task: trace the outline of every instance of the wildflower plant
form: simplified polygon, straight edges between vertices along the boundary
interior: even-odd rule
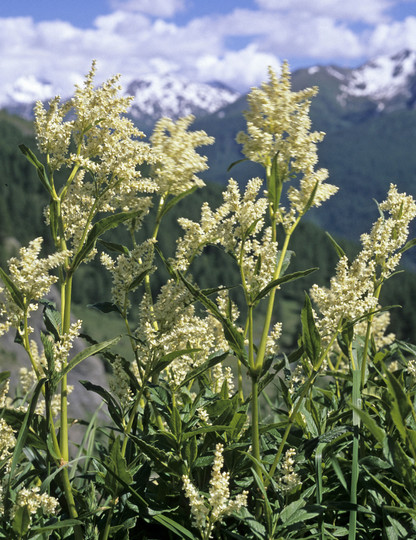
[[[279,76],[269,69],[269,81],[248,94],[247,129],[237,135],[245,159],[262,164],[265,176],[249,180],[244,188],[231,178],[216,209],[203,202],[199,220],[181,217],[177,220],[182,231],[171,254],[163,254],[159,244],[167,214],[205,183],[198,177],[208,166],[199,148],[214,141],[203,131],[191,131],[192,117],[159,120],[148,140],[126,115],[131,99],[121,95],[118,75],[95,88],[95,63],[72,99],[35,105],[35,128],[40,158],[23,144],[20,150],[34,166],[47,195],[44,215],[53,243],[53,252],[41,254],[43,238],[33,239],[0,273],[3,283],[0,332],[13,328],[30,361],[22,374],[22,396],[9,397],[8,373],[0,374],[0,538],[72,538],[76,539],[178,538],[362,538],[415,533],[416,475],[415,346],[398,341],[388,331],[389,313],[380,303],[381,286],[396,273],[402,254],[415,243],[407,240],[410,222],[416,215],[416,202],[392,184],[371,232],[361,236],[362,249],[351,261],[335,240],[331,240],[340,260],[328,285],[314,285],[300,310],[300,331],[294,350],[288,352],[280,342],[287,322],[276,320],[276,310],[286,283],[305,278],[317,268],[290,271],[292,237],[306,213],[335,194],[338,188],[326,182],[329,172],[318,167],[317,147],[325,134],[313,130],[309,114],[316,88],[292,92],[289,68],[285,62]],[[82,322],[72,319],[74,276],[95,257],[110,274],[113,283],[108,297],[93,306],[105,317],[109,313],[120,318],[126,333],[100,342],[82,332]],[[76,365],[94,354],[100,354],[112,372],[106,389],[93,380],[81,381],[86,389],[99,395],[108,415],[107,424],[77,419],[85,429],[82,441],[71,445],[67,375]],[[195,262],[214,246],[225,253],[236,269],[232,282],[204,289],[194,273]],[[31,312],[43,306],[44,329],[30,327]],[[60,289],[60,303],[57,307],[44,298],[55,283]],[[80,335],[87,340],[85,348],[74,356],[71,345]],[[123,356],[118,347],[122,337],[131,349]],[[110,233],[121,227],[123,243]],[[154,286],[162,268],[168,278]]]

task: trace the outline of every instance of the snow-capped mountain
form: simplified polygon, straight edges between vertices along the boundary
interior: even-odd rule
[[[129,113],[136,119],[150,119],[154,120],[163,116],[167,116],[176,119],[181,116],[192,114],[200,115],[214,112],[235,101],[241,95],[220,83],[201,83],[193,82],[181,77],[170,75],[149,75],[138,80],[131,82],[127,88],[126,93],[135,97]]]
[[[131,116],[139,123],[144,122],[146,126],[151,125],[162,116],[168,116],[174,119],[189,114],[201,115],[215,112],[226,105],[235,101],[241,95],[218,82],[212,83],[200,83],[191,81],[175,75],[149,75],[130,82],[125,90],[125,94],[135,96],[130,111]],[[58,94],[65,98],[70,97],[65,95],[50,82],[37,79],[33,76],[22,76],[12,85],[0,92],[0,108],[29,119],[33,119],[33,107],[36,100],[46,101]]]
[[[33,119],[33,109],[34,103],[38,100],[45,101],[60,93],[58,89],[54,87],[52,83],[46,80],[38,79],[32,75],[22,75],[12,84],[0,89],[0,107],[10,112],[28,119]]]
[[[358,100],[368,100],[377,105],[378,111],[402,108],[414,108],[416,104],[416,51],[404,50],[394,55],[388,56],[379,56],[355,69],[338,68],[334,66],[315,66],[308,69],[309,76],[324,72],[331,78],[337,81],[338,90],[337,95],[338,102],[346,108]]]

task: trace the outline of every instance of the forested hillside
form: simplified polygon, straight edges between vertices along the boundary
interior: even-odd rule
[[[42,210],[48,202],[43,188],[33,168],[20,152],[18,145],[23,143],[34,149],[36,148],[30,125],[17,118],[3,114],[0,119],[0,250],[1,262],[4,267],[7,258],[14,253],[19,245],[26,245],[33,237],[47,234],[42,221]],[[293,237],[290,270],[295,271],[315,267],[321,269],[308,277],[283,286],[284,300],[275,316],[285,321],[291,331],[289,339],[296,339],[296,328],[292,327],[293,313],[299,314],[304,292],[315,282],[322,284],[327,283],[337,262],[337,256],[324,230],[310,222],[301,225]],[[392,328],[400,338],[413,337],[416,332],[416,306],[408,299],[416,297],[416,280],[414,275],[407,272],[392,278],[386,285],[384,291],[384,304],[402,304],[403,310],[396,309],[392,310]],[[198,219],[203,201],[208,201],[211,207],[217,207],[222,200],[221,193],[225,187],[219,183],[209,181],[205,189],[199,190],[179,204],[165,219],[159,241],[164,254],[173,254],[176,239],[182,231],[176,220],[180,216]],[[195,262],[195,275],[201,287],[213,287],[224,284],[231,286],[238,281],[234,264],[230,257],[213,247]],[[74,290],[74,301],[81,306],[100,301],[109,301],[110,277],[97,260],[83,267]],[[351,159],[351,190],[360,191],[360,201],[368,207],[374,206],[365,185],[364,176],[357,178],[361,163],[371,159],[364,151],[360,154],[355,152],[356,159]],[[235,143],[226,134],[220,135],[215,146],[220,151],[216,161],[226,168]],[[337,160],[336,143],[332,140],[322,147],[323,162],[329,154],[335,167],[334,182],[336,183]],[[153,280],[155,292],[168,275],[160,260],[159,269]],[[351,257],[356,249],[354,242],[336,238]],[[141,233],[144,239],[152,228],[154,215],[150,214],[144,223]],[[389,141],[387,132],[385,139],[374,141],[381,151],[387,151]],[[247,173],[242,164],[231,171],[238,180]],[[123,241],[123,233],[119,231],[105,238],[112,241]],[[351,227],[357,222],[356,209],[351,207],[349,221]],[[351,137],[344,140],[345,148],[358,144],[352,132]],[[317,216],[326,216],[330,205],[326,204],[317,211]],[[51,250],[51,242],[45,235],[45,250]],[[343,215],[334,214],[334,209],[329,219],[343,219]],[[238,131],[239,117],[236,112],[234,129]],[[372,167],[382,167],[378,162],[374,161]],[[236,288],[231,294],[237,295],[241,292]],[[398,123],[404,121],[398,112]],[[367,137],[371,135],[370,124],[368,127]],[[342,173],[341,157],[338,166]],[[253,167],[252,174],[259,174]],[[207,146],[207,155],[212,150]],[[343,199],[347,206],[349,200]]]

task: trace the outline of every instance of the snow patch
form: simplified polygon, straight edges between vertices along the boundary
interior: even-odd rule
[[[396,95],[401,94],[406,96],[410,95],[409,90],[409,78],[415,75],[416,71],[416,52],[406,50],[394,56],[381,56],[355,70],[352,71],[351,76],[346,84],[340,87],[342,93],[347,96],[362,97],[369,97],[375,100],[392,100]]]

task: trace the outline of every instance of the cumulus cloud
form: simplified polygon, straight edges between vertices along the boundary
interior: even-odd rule
[[[388,0],[314,0],[313,2],[309,0],[255,0],[259,7],[265,10],[306,14],[329,17],[337,20],[352,21],[358,21],[368,23],[378,23],[386,20],[386,12],[398,1]]]
[[[130,12],[139,12],[158,17],[171,17],[178,12],[183,10],[185,6],[184,0],[111,0],[110,4],[113,9]]]
[[[217,80],[222,81],[234,88],[241,90],[259,84],[267,78],[267,69],[270,65],[275,71],[278,71],[281,63],[277,57],[270,53],[261,52],[255,44],[251,44],[241,50],[237,51],[229,51],[220,58],[214,55],[206,54],[197,59],[196,68],[200,76],[206,80]]]
[[[199,81],[221,80],[241,92],[265,79],[268,64],[277,69],[281,59],[286,59],[295,67],[300,67],[299,62],[342,62],[346,63],[381,54],[394,53],[403,48],[416,49],[416,17],[409,16],[395,21],[391,20],[392,8],[415,4],[415,0],[290,0],[256,0],[257,7],[246,9],[231,6],[228,12],[190,18],[181,23],[173,16],[182,10],[185,15],[188,0],[109,0],[115,11],[98,17],[89,28],[79,28],[66,21],[46,21],[36,22],[30,17],[0,18],[0,50],[3,82],[0,86],[0,105],[5,95],[13,92],[20,77],[37,78],[50,83],[64,95],[72,94],[73,86],[89,69],[92,59],[97,59],[100,81],[121,71],[125,83],[146,74],[175,72]],[[45,85],[45,91],[52,86]]]
[[[382,24],[377,26],[368,38],[368,50],[372,56],[389,53],[394,53],[402,49],[411,49],[416,50],[416,17],[408,17],[403,21],[399,21],[389,24]]]

